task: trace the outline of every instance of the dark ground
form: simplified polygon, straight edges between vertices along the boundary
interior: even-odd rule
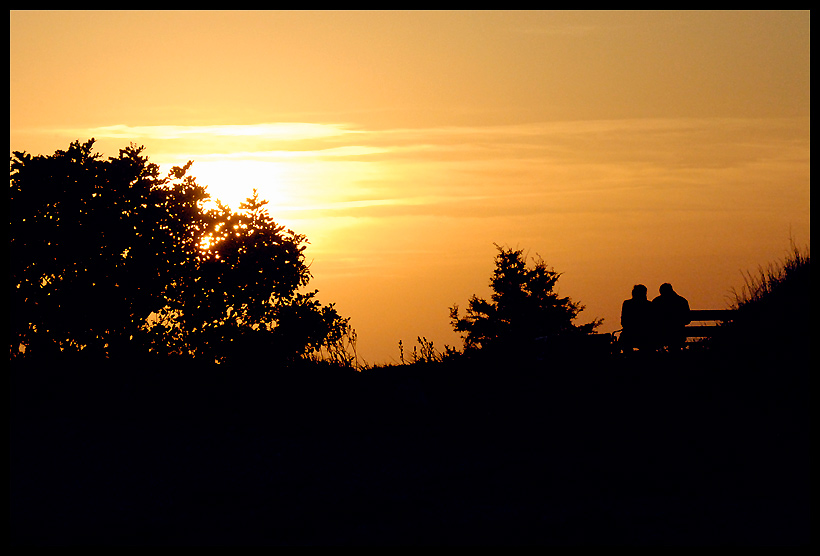
[[[601,359],[391,367],[359,373],[314,367],[288,374],[272,369],[178,368],[155,364],[49,365],[11,366],[11,544],[18,546],[539,545],[808,545],[810,537],[808,361],[689,354],[681,358],[658,355],[640,360]]]

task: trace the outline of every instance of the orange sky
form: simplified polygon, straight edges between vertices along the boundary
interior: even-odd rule
[[[308,236],[313,282],[323,303],[334,302],[357,330],[359,354],[370,364],[397,360],[399,339],[407,346],[423,335],[438,346],[461,345],[449,325],[448,306],[466,303],[470,294],[487,295],[496,243],[527,249],[561,272],[560,293],[586,305],[582,320],[604,317],[603,331],[617,330],[620,304],[635,283],[645,283],[653,294],[667,280],[697,308],[723,307],[746,272],[785,256],[791,236],[801,247],[810,241],[810,12],[366,12],[12,11],[10,15],[10,149],[48,155],[77,139],[97,138],[97,149],[108,157],[132,141],[145,145],[150,160],[166,167],[193,159],[192,175],[234,208],[256,186],[277,220]]]

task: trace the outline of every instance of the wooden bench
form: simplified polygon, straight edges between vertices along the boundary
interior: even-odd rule
[[[687,339],[704,338],[708,338],[712,337],[721,330],[719,325],[733,320],[735,311],[731,309],[708,309],[706,310],[689,310],[690,322],[685,328]]]

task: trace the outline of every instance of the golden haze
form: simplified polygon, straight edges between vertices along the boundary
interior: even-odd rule
[[[697,308],[723,307],[731,288],[742,285],[742,272],[784,256],[791,236],[801,245],[810,239],[810,12],[290,12],[12,11],[10,17],[10,148],[46,155],[76,139],[97,138],[97,149],[108,157],[131,141],[146,145],[148,158],[166,168],[193,159],[192,173],[212,194],[234,207],[256,186],[276,220],[309,237],[313,280],[323,302],[334,302],[359,332],[359,353],[371,364],[398,359],[398,340],[408,345],[423,335],[440,346],[459,344],[449,325],[448,306],[465,303],[471,294],[487,295],[496,243],[526,248],[562,273],[560,291],[587,306],[581,319],[606,318],[602,331],[617,330],[620,303],[638,281],[653,291],[667,280]]]

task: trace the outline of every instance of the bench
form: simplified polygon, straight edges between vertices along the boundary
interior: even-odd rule
[[[690,323],[684,328],[687,342],[703,339],[712,338],[721,332],[721,326],[718,325],[733,321],[736,312],[731,309],[708,309],[704,310],[689,310]],[[620,334],[623,330],[616,330],[612,335],[614,346],[620,341]]]
[[[735,311],[731,309],[708,309],[706,310],[689,310],[690,324],[685,327],[687,339],[704,338],[708,338],[712,337],[721,330],[719,325],[733,320]]]

